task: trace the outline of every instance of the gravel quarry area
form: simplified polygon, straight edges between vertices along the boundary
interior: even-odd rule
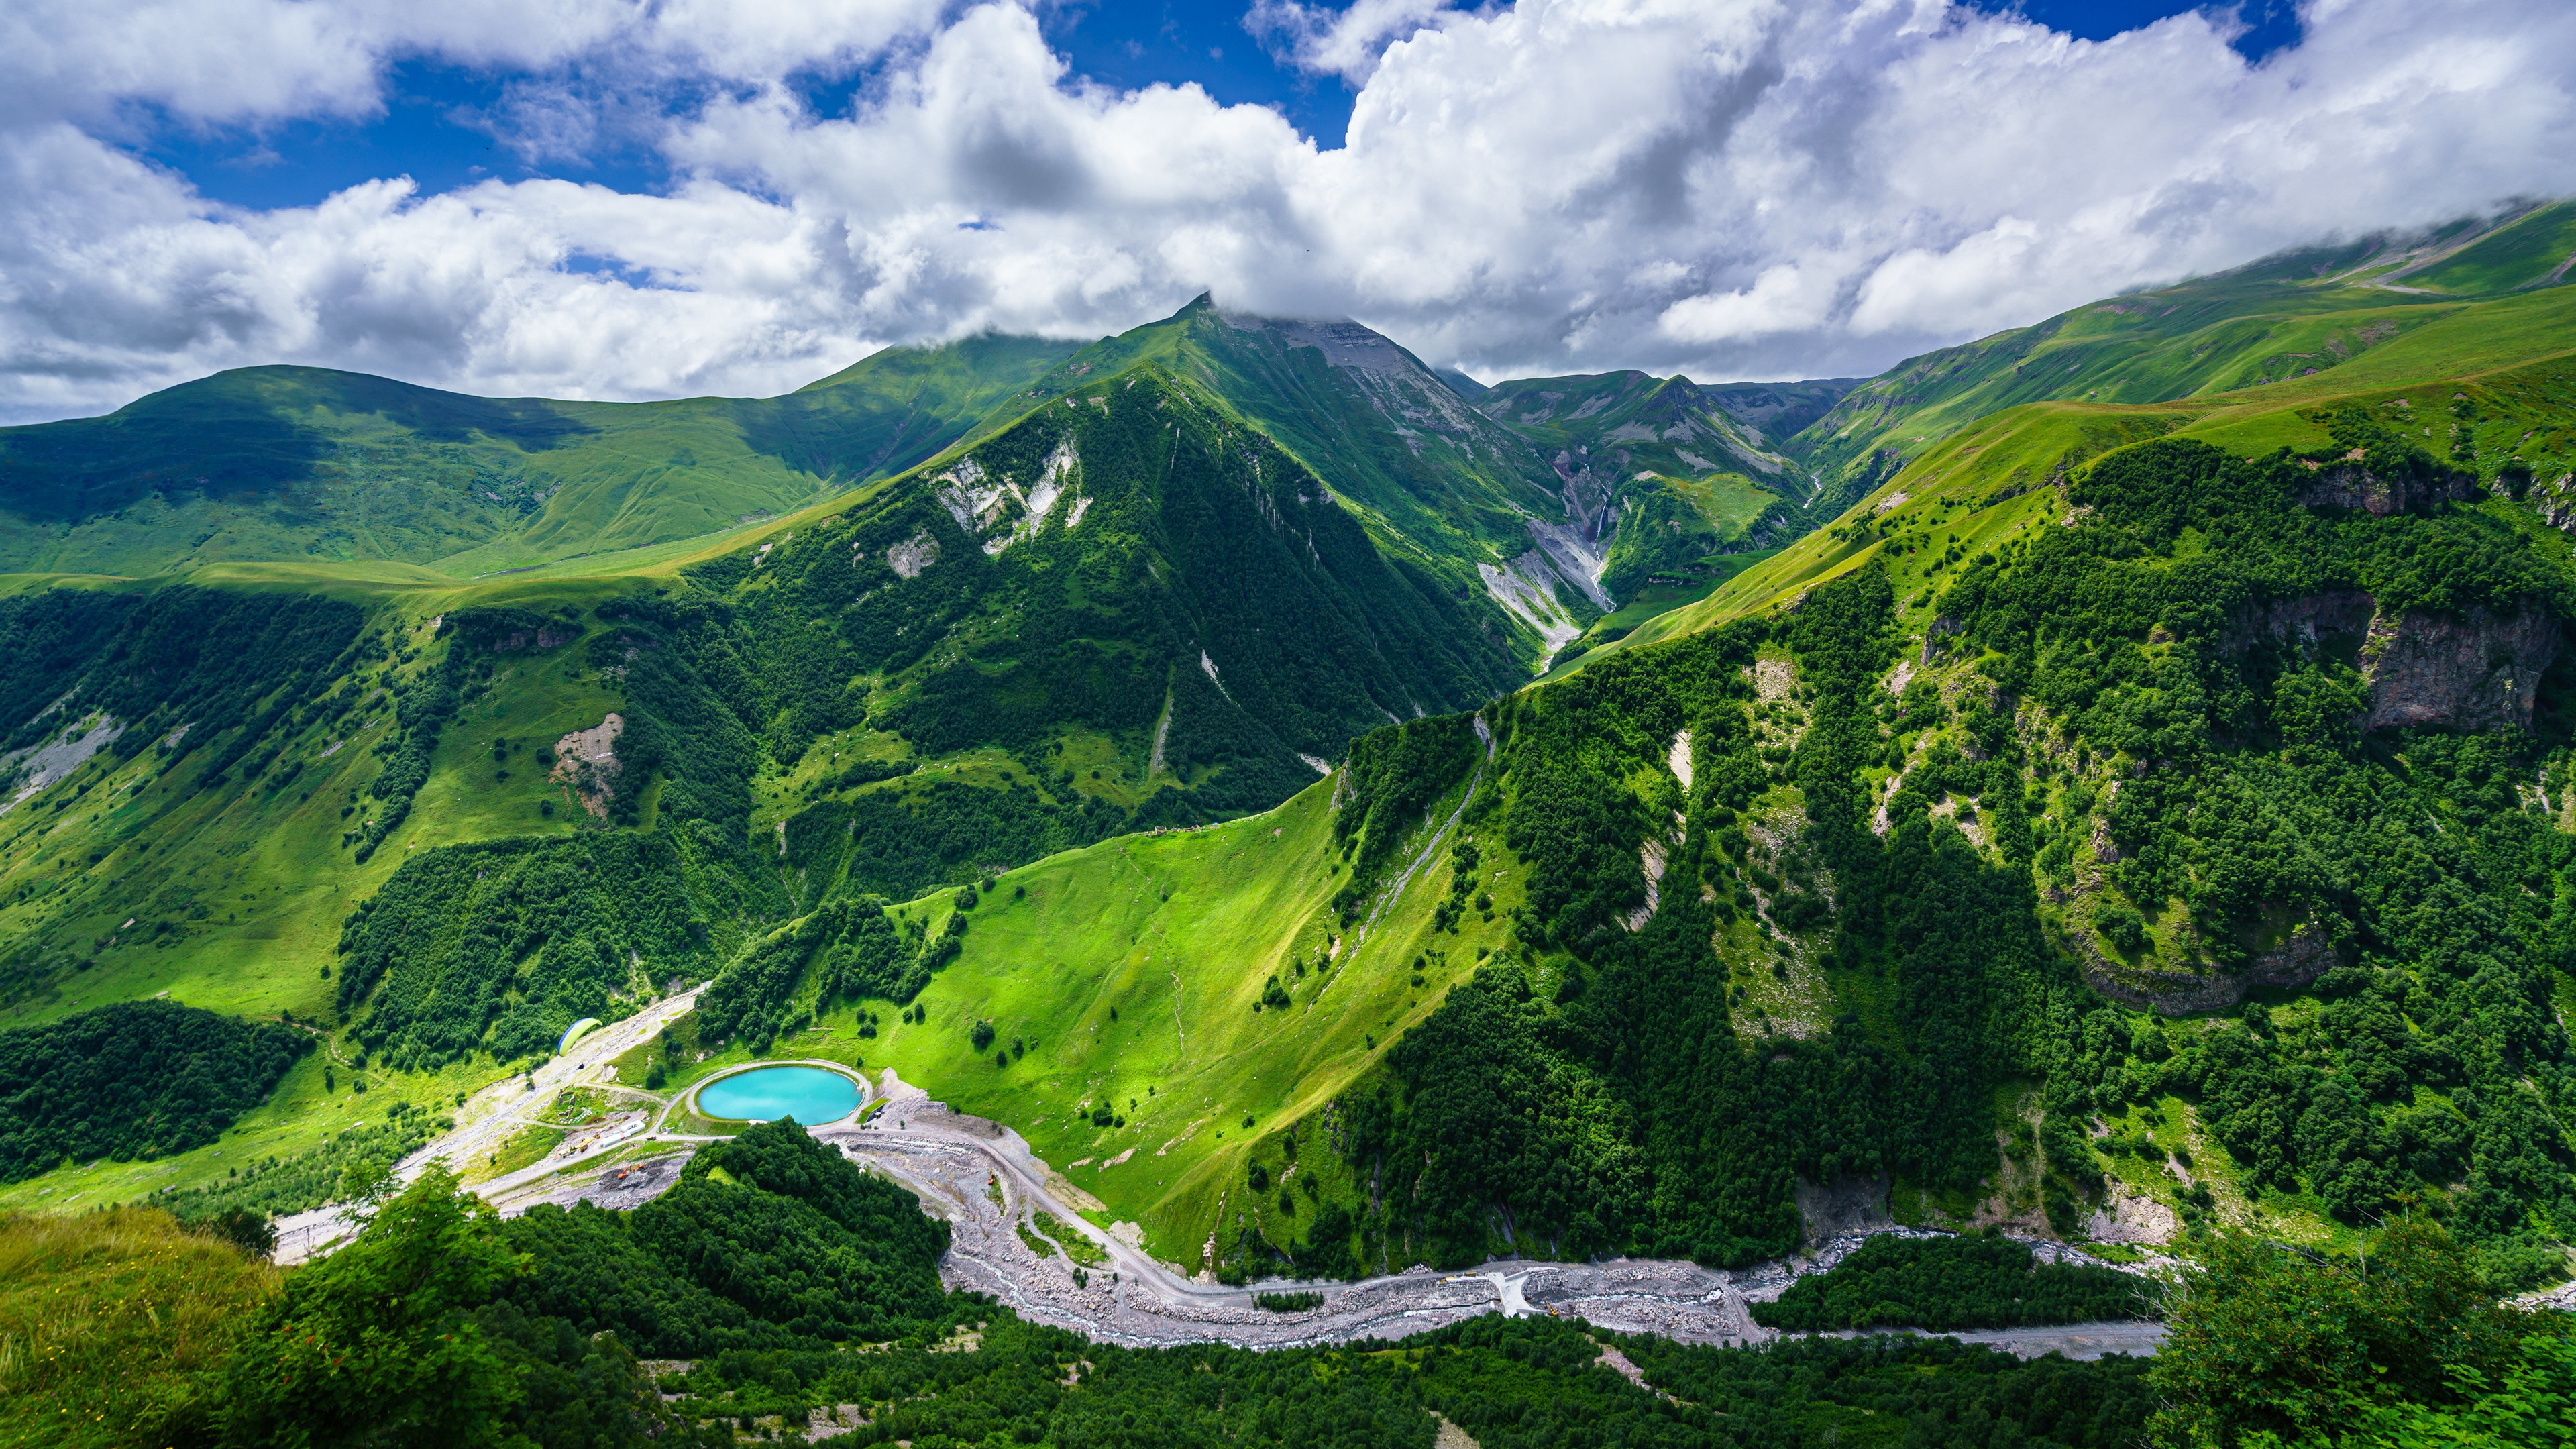
[[[1130,1347],[1217,1341],[1250,1348],[1291,1347],[1404,1336],[1491,1312],[1577,1316],[1602,1327],[1695,1343],[1758,1344],[1781,1336],[1753,1322],[1749,1305],[1774,1298],[1800,1275],[1830,1269],[1865,1239],[1860,1233],[1834,1238],[1812,1255],[1729,1272],[1682,1261],[1623,1259],[1597,1263],[1495,1261],[1462,1273],[1421,1268],[1356,1282],[1276,1282],[1259,1285],[1263,1292],[1317,1292],[1325,1301],[1315,1309],[1281,1314],[1256,1307],[1253,1291],[1186,1276],[1081,1217],[1072,1205],[1090,1199],[1034,1155],[1018,1133],[988,1120],[954,1112],[888,1071],[874,1093],[886,1101],[866,1125],[830,1125],[814,1134],[860,1163],[905,1184],[953,1233],[941,1275],[950,1287],[987,1293],[1024,1317]],[[668,1189],[695,1146],[674,1140],[674,1152],[594,1172],[561,1173],[493,1195],[507,1214],[541,1201],[629,1209]],[[2055,1351],[2076,1359],[2155,1352],[2166,1330],[2154,1322],[2108,1322],[1948,1335],[2031,1358]],[[1040,1258],[1015,1230],[1041,1208],[1090,1239],[1109,1260],[1076,1280],[1074,1264],[1056,1253]],[[2083,1256],[2057,1244],[2037,1244],[2049,1259]]]
[[[396,1163],[397,1178],[410,1182],[435,1159],[463,1165],[502,1148],[517,1132],[536,1124],[557,1091],[574,1086],[592,1087],[631,1098],[644,1108],[654,1101],[649,1095],[616,1084],[609,1063],[694,1008],[701,987],[668,997],[635,1016],[589,1032],[527,1078],[509,1077],[485,1087],[457,1111],[458,1127]],[[540,1163],[475,1186],[475,1191],[509,1213],[568,1192],[567,1203],[588,1196],[603,1206],[611,1205],[586,1174],[566,1179],[566,1168],[609,1153],[650,1133],[680,1101],[676,1097],[658,1110],[621,1112],[596,1127],[569,1131],[563,1144]],[[279,1243],[274,1261],[287,1266],[330,1250],[349,1235],[353,1225],[338,1203],[278,1218]]]

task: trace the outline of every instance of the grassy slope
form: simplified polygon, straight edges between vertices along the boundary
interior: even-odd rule
[[[2403,338],[2455,315],[2466,302],[2544,285],[2576,249],[2576,220],[2564,202],[2487,231],[2458,227],[2397,243],[2379,237],[2338,247],[2299,250],[2215,276],[2087,305],[2037,324],[1915,358],[1857,388],[1785,448],[1850,498],[1886,477],[1891,459],[1909,466],[1960,429],[1996,413],[2035,401],[2125,404],[2195,399],[2347,371]]]
[[[1274,812],[1204,829],[1116,839],[1018,869],[975,914],[964,955],[923,994],[930,1021],[862,1043],[850,1008],[775,1046],[771,1056],[864,1056],[965,1109],[1013,1123],[1057,1166],[1142,1148],[1125,1168],[1072,1173],[1118,1219],[1144,1222],[1158,1254],[1196,1263],[1176,1234],[1206,1223],[1255,1136],[1309,1112],[1352,1080],[1505,930],[1470,917],[1459,936],[1426,939],[1430,907],[1448,888],[1445,856],[1427,867],[1324,977],[1294,978],[1290,956],[1312,962],[1330,933],[1330,785],[1324,781]],[[527,773],[507,785],[490,780],[489,732],[536,740],[595,721],[615,700],[564,674],[578,647],[515,661],[505,720],[466,715],[450,726],[411,822],[370,866],[350,867],[336,845],[336,802],[376,769],[363,752],[317,784],[312,802],[197,799],[194,816],[168,822],[157,878],[193,891],[210,909],[161,945],[111,946],[57,998],[13,1012],[13,1025],[158,992],[225,1011],[327,1018],[332,984],[321,977],[346,912],[388,876],[406,850],[457,839],[575,828],[535,817]],[[371,1095],[352,1095],[344,1056],[336,1091],[325,1092],[318,1052],[219,1146],[156,1162],[78,1166],[0,1190],[0,1206],[79,1206],[222,1177],[232,1163],[311,1148],[327,1134],[381,1117],[392,1099],[435,1103],[499,1076],[488,1063],[412,1076],[376,1071]],[[0,888],[80,851],[92,822],[76,817],[0,856]],[[971,1051],[966,1032],[978,1016],[1037,1046],[1008,1072]],[[1125,1131],[1097,1131],[1071,1117],[1073,1102],[1102,1090],[1141,1101]],[[401,601],[405,614],[495,599],[528,608],[561,600],[518,585]],[[1292,981],[1299,1005],[1290,1016],[1250,1011],[1273,971]],[[755,831],[796,808],[790,779],[766,779]],[[747,1057],[738,1044],[671,1083],[673,1091]],[[902,909],[938,929],[951,907],[944,892]],[[113,927],[114,906],[101,893],[76,930]],[[959,776],[1011,768],[1001,757],[952,762]],[[1443,949],[1418,990],[1409,985],[1415,953]],[[1509,872],[1491,885],[1501,912],[1518,901]],[[154,809],[153,787],[126,810]],[[1155,1149],[1201,1125],[1159,1159]]]
[[[335,985],[321,973],[335,961],[342,919],[390,876],[410,850],[467,838],[574,831],[572,811],[538,816],[539,773],[525,754],[512,758],[510,781],[495,781],[490,738],[498,732],[533,746],[596,723],[620,701],[597,678],[568,667],[581,653],[570,645],[512,661],[513,686],[467,709],[446,729],[409,821],[371,862],[355,866],[341,846],[342,810],[383,767],[369,748],[391,726],[382,705],[353,714],[339,733],[348,743],[325,757],[333,732],[318,728],[291,743],[281,760],[307,762],[289,790],[233,787],[191,794],[186,770],[157,780],[151,751],[121,766],[101,755],[73,780],[92,785],[77,809],[43,810],[62,785],[0,818],[0,936],[40,933],[85,956],[83,968],[0,1015],[0,1025],[28,1025],[116,1001],[161,995],[232,1014],[328,1019]],[[79,1205],[218,1178],[247,1158],[296,1153],[351,1125],[381,1120],[393,1099],[435,1103],[500,1076],[492,1065],[457,1065],[435,1074],[375,1074],[373,1094],[353,1094],[344,1056],[335,1091],[323,1087],[323,1069],[337,1049],[304,1057],[269,1101],[246,1115],[222,1145],[151,1163],[97,1162],[0,1189],[0,1206]],[[259,566],[202,570],[187,581],[319,590],[368,605],[378,625],[425,646],[429,618],[472,603],[546,606],[631,588],[625,580],[548,584],[512,579],[477,585],[381,580],[382,569]],[[22,900],[22,886],[56,883]]]
[[[1221,1197],[1270,1221],[1277,1206],[1240,1188],[1247,1153],[1347,1088],[1476,961],[1479,946],[1500,948],[1520,889],[1515,869],[1490,882],[1499,917],[1489,924],[1470,916],[1457,936],[1429,934],[1430,909],[1449,889],[1446,853],[1455,793],[1405,848],[1407,859],[1436,844],[1438,854],[1363,932],[1355,929],[1326,973],[1294,977],[1291,959],[1313,963],[1332,938],[1331,782],[1321,782],[1274,812],[1212,827],[1106,841],[1013,871],[974,913],[963,956],[925,991],[926,1024],[885,1026],[877,1040],[858,1040],[852,1013],[838,1013],[776,1055],[822,1054],[888,1068],[962,1110],[1012,1124],[1049,1163],[1106,1205],[1099,1220],[1142,1223],[1151,1252],[1194,1271]],[[968,1034],[977,1019],[994,1022],[999,1046],[1021,1037],[1033,1046],[1008,1069],[973,1049]],[[1128,1125],[1097,1129],[1074,1108],[1107,1095]],[[1274,973],[1296,1000],[1284,1013],[1253,1010]],[[953,906],[944,894],[903,908],[938,929]],[[1333,1170],[1321,1151],[1306,1156],[1311,1170]],[[1415,956],[1424,955],[1424,985],[1412,986]],[[867,1004],[890,1022],[891,1007]]]
[[[2479,467],[2490,478],[2506,459],[2519,457],[2545,480],[2576,465],[2576,446],[2561,403],[2552,401],[2576,369],[2576,289],[2560,287],[2463,307],[2338,368],[2257,388],[2155,404],[2038,403],[2023,405],[1966,424],[1851,506],[1842,523],[1881,517],[1904,529],[1958,535],[1966,557],[2063,513],[2062,500],[2049,483],[2065,469],[2126,444],[2166,435],[2194,436],[2249,455],[2278,448],[2323,449],[2330,439],[2303,411],[2347,402],[2381,408],[2403,396],[2440,444],[2452,393],[2465,391],[2480,401]],[[1857,567],[1886,548],[1883,539],[1856,546],[1827,529],[1810,535],[1690,607],[1648,622],[1626,641],[1637,646],[1714,624],[1752,609],[1780,605],[1814,584]],[[1896,566],[1897,585],[1909,626],[1923,623],[1924,591],[1936,573],[1917,555]]]
[[[25,1217],[0,1220],[0,1342],[10,1345],[12,1361],[0,1374],[0,1435],[12,1443],[83,1447],[193,1437],[203,1426],[188,1419],[168,1421],[222,1369],[242,1316],[257,1311],[277,1289],[280,1271],[209,1237],[188,1233],[159,1213],[122,1212],[64,1218]]]
[[[51,812],[52,789],[0,819],[0,932],[49,931],[68,942],[117,937],[53,995],[20,1004],[8,1013],[13,1026],[165,990],[188,1002],[230,1012],[326,1011],[332,990],[318,972],[332,958],[342,916],[397,868],[403,852],[455,840],[573,829],[566,819],[542,820],[535,803],[549,794],[532,763],[514,756],[509,781],[496,780],[489,747],[495,733],[534,745],[598,723],[620,696],[578,668],[578,645],[513,659],[511,686],[463,710],[441,738],[430,777],[397,840],[366,865],[350,865],[336,837],[351,824],[339,810],[382,769],[371,748],[391,725],[382,702],[354,713],[339,731],[319,725],[293,741],[281,758],[306,764],[288,790],[190,789],[187,770],[156,778],[157,761],[148,752],[120,765],[102,754],[74,779],[92,787],[76,809]],[[471,603],[554,604],[572,591],[513,584],[375,596],[378,624],[423,647],[430,617]],[[130,933],[119,928],[147,900],[174,923],[171,933],[149,940],[153,918]],[[67,876],[69,883],[20,902],[20,885]],[[337,591],[368,592],[354,580]]]
[[[146,397],[106,417],[0,430],[0,567],[51,572],[163,573],[229,559],[411,562],[460,578],[576,555],[691,538],[794,507],[830,489],[903,470],[949,445],[1073,347],[1037,339],[980,337],[934,349],[890,349],[794,394],[767,400],[701,399],[631,404],[476,399],[323,368],[265,367],[234,370]]]
[[[2467,296],[2490,295],[2547,284],[2563,277],[2576,253],[2576,202],[2563,201],[2531,210],[2464,249],[2382,274],[2381,282],[2432,292]]]

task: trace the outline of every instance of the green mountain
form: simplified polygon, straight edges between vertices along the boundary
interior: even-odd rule
[[[118,804],[85,841],[114,841],[79,879],[25,876],[0,975],[11,998],[93,992],[78,977],[127,930],[104,916],[145,910],[164,952],[205,889],[188,840],[222,857],[249,839],[325,902],[342,900],[379,854],[542,827],[552,810],[676,838],[677,870],[713,870],[742,906],[820,900],[842,887],[901,896],[1115,832],[1265,809],[1315,779],[1351,736],[1390,720],[1471,706],[1526,676],[1506,615],[1378,542],[1309,470],[1197,386],[1145,362],[1055,400],[933,465],[784,520],[762,538],[643,571],[450,587],[235,592],[187,582],[35,591],[5,601],[9,685],[0,714],[22,721],[0,760],[13,788],[36,793],[0,856],[24,871],[66,849],[55,812],[103,787]],[[771,864],[747,855],[754,803],[778,805]],[[619,720],[586,775],[568,735]],[[282,822],[328,806],[346,823],[318,835]]]
[[[474,398],[330,369],[275,366],[234,370],[148,396],[106,417],[0,429],[0,570],[144,575],[183,571],[219,561],[399,562],[457,577],[705,535],[800,505],[832,490],[904,470],[945,448],[1071,350],[1071,344],[988,335],[933,349],[890,349],[791,395],[767,400],[702,399],[636,404]]]
[[[1430,553],[1462,554],[1526,544],[1525,518],[1552,508],[1552,475],[1528,441],[1467,405],[1447,381],[1398,344],[1356,323],[1265,318],[1225,312],[1204,295],[1171,318],[1106,340],[1060,363],[1031,390],[1040,398],[1077,387],[1090,375],[1150,361],[1203,384],[1268,432],[1364,509]]]
[[[1444,585],[1482,594],[1516,620],[1515,631],[1539,642],[1529,653],[1543,659],[1612,601],[1598,584],[1597,549],[1588,541],[1595,501],[1566,481],[1528,434],[1479,410],[1457,390],[1468,378],[1435,372],[1394,342],[1356,323],[1263,318],[1227,313],[1203,296],[1171,318],[1104,341],[1058,365],[1030,394],[1050,397],[1102,372],[1151,362],[1204,385],[1306,463],[1419,566],[1440,571]]]
[[[8,1111],[46,1114],[14,1141],[87,1141],[80,1116],[187,1091],[184,1062],[102,1011],[165,993],[184,1007],[300,1024],[328,1048],[291,1059],[247,1036],[169,1128],[52,1168],[29,1162],[0,1203],[128,1200],[167,1186],[223,1201],[240,1155],[300,1165],[281,1181],[334,1181],[352,1123],[435,1102],[551,1051],[579,1016],[613,1017],[705,980],[695,1014],[619,1071],[660,1094],[762,1055],[860,1059],[1018,1131],[1101,1210],[1192,1273],[1346,1274],[1616,1252],[1741,1264],[1794,1249],[1831,1217],[1881,1214],[2193,1253],[2230,1226],[2333,1252],[2409,1210],[2440,1217],[2497,1287],[2552,1280],[2576,1221],[2576,288],[2368,295],[2421,311],[2345,359],[2249,385],[2137,399],[1998,401],[2008,365],[1954,394],[1888,412],[1891,380],[1706,389],[1632,374],[1505,384],[1469,404],[1373,333],[1227,316],[1208,304],[1028,372],[952,443],[740,535],[463,583],[422,569],[257,565],[131,580],[18,578],[0,596],[0,1007],[25,1062],[63,1062],[97,1039],[134,1043],[126,1097],[13,1096]],[[2547,276],[2548,215],[2349,263],[2424,278]],[[1527,685],[1527,672],[1608,579],[1698,574],[1705,592]],[[2346,328],[2360,283],[2281,264],[2225,283],[2276,342],[2293,300]],[[1899,464],[1833,462],[1811,450],[1872,406],[1884,429],[1958,419]],[[2105,375],[2151,380],[2225,318],[2103,341]],[[1825,528],[1759,537],[1764,518],[1814,517],[1873,467],[1884,473]]]
[[[461,579],[684,542],[752,524],[912,467],[1095,381],[1149,364],[1197,382],[1329,481],[1379,538],[1448,588],[1489,595],[1508,616],[1483,627],[1522,640],[1533,662],[1605,597],[1572,564],[1558,572],[1538,546],[1575,503],[1525,438],[1479,413],[1412,354],[1355,323],[1286,321],[1224,314],[1203,297],[1173,317],[1088,346],[988,335],[933,349],[889,349],[785,397],[612,404],[465,397],[354,374],[286,367],[242,369],[155,394],[106,417],[0,430],[0,570],[138,576],[181,572],[223,561],[406,564]]]
[[[1839,392],[1834,383],[1702,389],[1675,378],[1647,399],[1642,374],[1508,384],[1484,410],[1458,390],[1485,391],[1462,375],[1436,373],[1395,343],[1359,325],[1229,315],[1204,296],[1172,317],[1087,346],[988,335],[933,349],[889,349],[785,397],[614,404],[466,397],[355,374],[291,367],[244,368],[152,395],[106,417],[0,430],[0,569],[148,577],[229,562],[403,565],[458,579],[689,544],[905,471],[1099,379],[1150,364],[1202,386],[1324,478],[1382,542],[1447,589],[1482,595],[1506,616],[1479,626],[1537,662],[1601,614],[1647,595],[1659,571],[1697,585],[1703,556],[1789,537],[1805,520],[1795,500],[1774,500],[1784,462],[1764,446]],[[1697,467],[1693,444],[1742,462],[1742,473]],[[1620,469],[1633,454],[1667,483],[1649,487]],[[1567,387],[1581,395],[1547,422]]]
[[[1837,511],[1970,423],[2027,402],[2060,401],[2111,404],[2216,400],[2226,395],[2345,368],[2421,328],[2458,315],[2472,300],[2509,297],[2561,282],[2576,251],[2576,202],[2558,202],[2487,222],[2462,223],[2430,233],[2295,250],[2229,272],[2083,306],[2034,325],[1911,359],[1856,388],[1783,449],[1820,477]]]
[[[1914,1222],[2197,1246],[2228,1226],[2341,1252],[2412,1203],[2444,1216],[2498,1286],[2562,1277],[2576,1192],[2576,1056],[2560,1018],[2576,996],[2567,903],[2576,900],[2570,548],[2548,480],[2574,463],[2576,294],[2561,287],[2474,304],[2341,368],[2189,405],[2027,404],[1965,428],[1849,512],[1708,598],[1473,716],[1417,722],[1354,742],[1346,779],[1202,836],[1104,843],[1005,877],[1006,902],[930,903],[925,927],[969,915],[958,957],[924,987],[925,1023],[848,1046],[1024,1130],[1047,1160],[1100,1163],[1152,1150],[1154,1171],[1076,1170],[1074,1181],[1182,1266],[1248,1274],[1466,1265],[1490,1254],[1644,1253],[1731,1264],[1790,1250],[1807,1207],[1840,1196]],[[968,1025],[1038,1044],[1007,1071],[981,1070]],[[1245,1186],[1294,1162],[1315,1197],[1275,1203]],[[1099,1093],[1131,1106],[1114,1126],[1050,1110]],[[1093,962],[1074,973],[1027,973],[1027,960]],[[1111,1012],[1183,1030],[1130,1035]]]

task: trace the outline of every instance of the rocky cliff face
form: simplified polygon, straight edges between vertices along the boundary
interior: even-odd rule
[[[2482,495],[2476,480],[2467,474],[2442,471],[2424,477],[2402,472],[2382,477],[2358,462],[2349,460],[2325,465],[2309,465],[2317,470],[2300,494],[2299,501],[2306,506],[2363,510],[2378,518],[2443,501],[2469,501]]]
[[[2394,618],[2383,613],[2369,593],[2336,591],[2276,602],[2241,614],[2231,630],[2232,642],[2242,648],[2260,639],[2314,646],[2337,638],[2358,639],[2357,665],[2370,686],[2371,706],[2358,722],[2363,729],[2426,727],[2479,731],[2529,728],[2540,677],[2556,656],[2559,624],[2538,600],[2524,597],[2509,610],[2475,609],[2461,616],[2414,609]]]
[[[2374,616],[2362,653],[2362,671],[2370,681],[2372,704],[2363,728],[2436,727],[2476,731],[2529,728],[2540,677],[2555,656],[2559,632],[2557,621],[2535,600],[2525,598],[2510,613],[2478,608],[2461,617],[2411,610],[2396,620]]]

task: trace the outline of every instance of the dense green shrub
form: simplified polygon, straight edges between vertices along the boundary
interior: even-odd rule
[[[539,1443],[571,1449],[642,1449],[684,1431],[620,1342],[573,1333],[560,1321],[532,1321],[497,1293],[524,1269],[501,1238],[491,1208],[455,1189],[454,1176],[435,1164],[415,1185],[388,1204],[355,1242],[288,1276],[282,1291],[248,1324],[209,1406],[228,1445]]]
[[[1471,716],[1446,716],[1372,731],[1351,742],[1347,781],[1334,813],[1334,842],[1351,861],[1354,883],[1375,879],[1406,834],[1425,824],[1429,806],[1468,777],[1481,755]]]
[[[862,1170],[785,1118],[699,1152],[674,1188],[630,1213],[539,1207],[504,1226],[511,1248],[532,1255],[533,1272],[505,1290],[527,1312],[570,1320],[584,1335],[606,1331],[647,1356],[686,1357],[745,1347],[803,1347],[893,1337],[945,1308],[935,1265],[947,1246],[948,1225],[925,1217],[910,1191]]]
[[[1067,792],[1053,799],[1024,784],[996,788],[938,779],[916,788],[894,787],[865,791],[848,802],[821,802],[788,819],[785,861],[806,874],[810,896],[835,888],[907,900],[937,885],[970,880],[987,871],[1024,864],[1056,852],[1105,839],[1127,827],[1128,815],[1100,799]]]
[[[833,899],[798,921],[754,942],[709,985],[697,1004],[702,1038],[726,1042],[738,1034],[762,1051],[784,1030],[792,1006],[810,970],[814,972],[816,1009],[840,998],[876,997],[908,1002],[927,978],[878,898],[862,897]]]
[[[1753,1319],[1766,1327],[1798,1332],[1906,1326],[1937,1330],[2005,1328],[2135,1317],[2153,1313],[2161,1297],[2155,1284],[2104,1266],[2039,1262],[2027,1244],[2000,1237],[1975,1236],[1910,1238],[1882,1234],[1871,1238],[1827,1272],[1800,1277],[1773,1302],[1752,1304]]]
[[[2520,1339],[2536,1331],[2565,1335],[2564,1315],[2525,1314],[2497,1307],[2469,1257],[2442,1228],[2417,1218],[2390,1223],[2366,1261],[2331,1260],[2232,1232],[2216,1239],[2203,1271],[2189,1277],[2178,1292],[2169,1334],[2152,1372],[2162,1405],[2152,1425],[2154,1443],[2171,1448],[2263,1442],[2324,1442],[2360,1427],[2370,1410],[2402,1404],[2452,1407],[2498,1381],[2517,1356]],[[2446,1434],[2403,1443],[2451,1442]],[[2547,1443],[2547,1439],[2468,1441]]]
[[[265,1100],[289,1068],[311,1045],[311,1037],[293,1028],[269,1022],[249,1022],[162,999],[109,1005],[38,1026],[0,1031],[0,1182],[22,1181],[70,1161],[149,1159],[210,1145],[244,1112]]]
[[[416,851],[374,896],[360,903],[343,924],[339,997],[343,1012],[357,1013],[353,1037],[400,1070],[426,1069],[482,1049],[501,1061],[549,1051],[574,1019],[612,1015],[614,999],[640,996],[668,975],[706,976],[711,962],[707,874],[681,841],[668,834],[606,833],[560,838],[516,838]]]
[[[156,1193],[146,1200],[187,1223],[207,1221],[235,1211],[275,1218],[306,1211],[340,1199],[349,1170],[366,1163],[394,1164],[454,1126],[452,1118],[397,1102],[385,1120],[362,1124],[326,1137],[318,1146],[281,1158],[272,1157],[244,1164],[238,1174],[172,1192]]]

